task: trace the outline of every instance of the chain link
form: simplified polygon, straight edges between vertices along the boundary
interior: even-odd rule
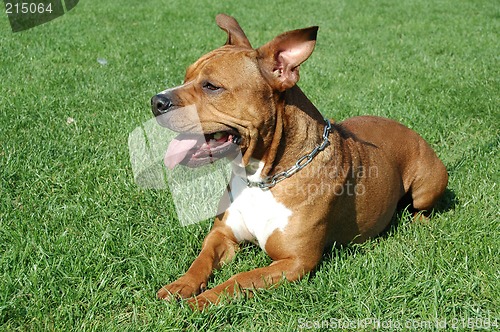
[[[323,139],[322,143],[314,148],[310,153],[305,155],[298,159],[298,161],[292,167],[287,170],[268,177],[262,181],[258,182],[252,182],[247,179],[247,185],[250,187],[256,187],[260,188],[264,190],[268,190],[273,187],[278,183],[290,177],[308,165],[314,158],[317,154],[325,149],[330,143],[328,139],[330,132],[331,128],[331,124],[328,119],[324,119],[325,121],[325,126],[323,134]]]

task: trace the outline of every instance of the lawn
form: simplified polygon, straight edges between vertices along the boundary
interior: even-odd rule
[[[197,330],[210,331],[287,331],[336,328],[367,330],[382,328],[435,330],[497,328],[500,323],[500,182],[499,134],[500,122],[500,8],[496,0],[382,1],[343,0],[279,1],[103,1],[87,0],[56,20],[23,32],[12,33],[5,13],[0,17],[0,331],[166,331]],[[168,190],[141,189],[134,181],[127,144],[129,133],[152,117],[148,100],[157,92],[181,82],[186,67],[201,55],[223,43],[226,37],[213,20],[220,11],[236,16],[254,46],[261,45],[283,31],[319,24],[317,49],[302,68],[300,86],[323,113],[338,120],[365,113],[393,118],[416,130],[429,142],[449,169],[450,181],[447,193],[429,222],[412,223],[406,213],[399,214],[397,225],[384,236],[362,244],[328,252],[316,272],[298,282],[282,284],[276,289],[257,292],[253,298],[234,300],[200,313],[190,311],[184,303],[170,303],[155,299],[157,288],[181,276],[196,256],[212,220],[181,227]],[[256,246],[244,245],[234,261],[215,274],[210,286],[220,283],[235,273],[271,263],[268,257]]]

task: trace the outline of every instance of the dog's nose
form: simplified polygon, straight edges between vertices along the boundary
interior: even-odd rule
[[[163,94],[159,94],[152,97],[151,102],[152,111],[155,116],[158,116],[163,114],[167,112],[173,105],[172,100],[167,97],[167,96]]]

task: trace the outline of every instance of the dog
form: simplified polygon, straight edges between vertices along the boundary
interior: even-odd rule
[[[318,26],[285,32],[259,48],[254,49],[236,19],[221,13],[216,18],[217,25],[227,33],[227,43],[203,56],[188,68],[182,85],[162,91],[151,99],[152,111],[160,124],[179,133],[178,139],[171,143],[165,156],[165,165],[172,169],[180,164],[190,167],[197,167],[242,151],[241,163],[233,164],[234,172],[229,185],[232,201],[227,209],[216,217],[212,228],[203,242],[201,251],[186,273],[177,280],[161,288],[156,295],[161,299],[186,299],[193,308],[201,310],[211,304],[219,303],[223,295],[230,297],[275,285],[283,280],[294,281],[314,270],[326,249],[336,245],[359,243],[377,236],[388,227],[400,201],[409,198],[414,211],[430,211],[445,190],[448,180],[446,168],[426,141],[412,130],[395,121],[375,116],[359,116],[340,122],[325,119],[297,85],[300,65],[310,56],[315,48]],[[213,271],[234,257],[240,243],[250,240],[262,248],[273,261],[270,265],[234,275],[225,282],[207,291],[207,283]],[[204,139],[192,139],[191,132],[195,119],[201,124]]]

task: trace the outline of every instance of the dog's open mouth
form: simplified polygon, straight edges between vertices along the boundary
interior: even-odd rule
[[[173,169],[178,164],[194,168],[208,164],[227,156],[237,153],[242,138],[236,133],[227,131],[220,131],[210,134],[200,134],[182,133],[172,140],[169,145],[164,158],[164,163],[169,169]]]

